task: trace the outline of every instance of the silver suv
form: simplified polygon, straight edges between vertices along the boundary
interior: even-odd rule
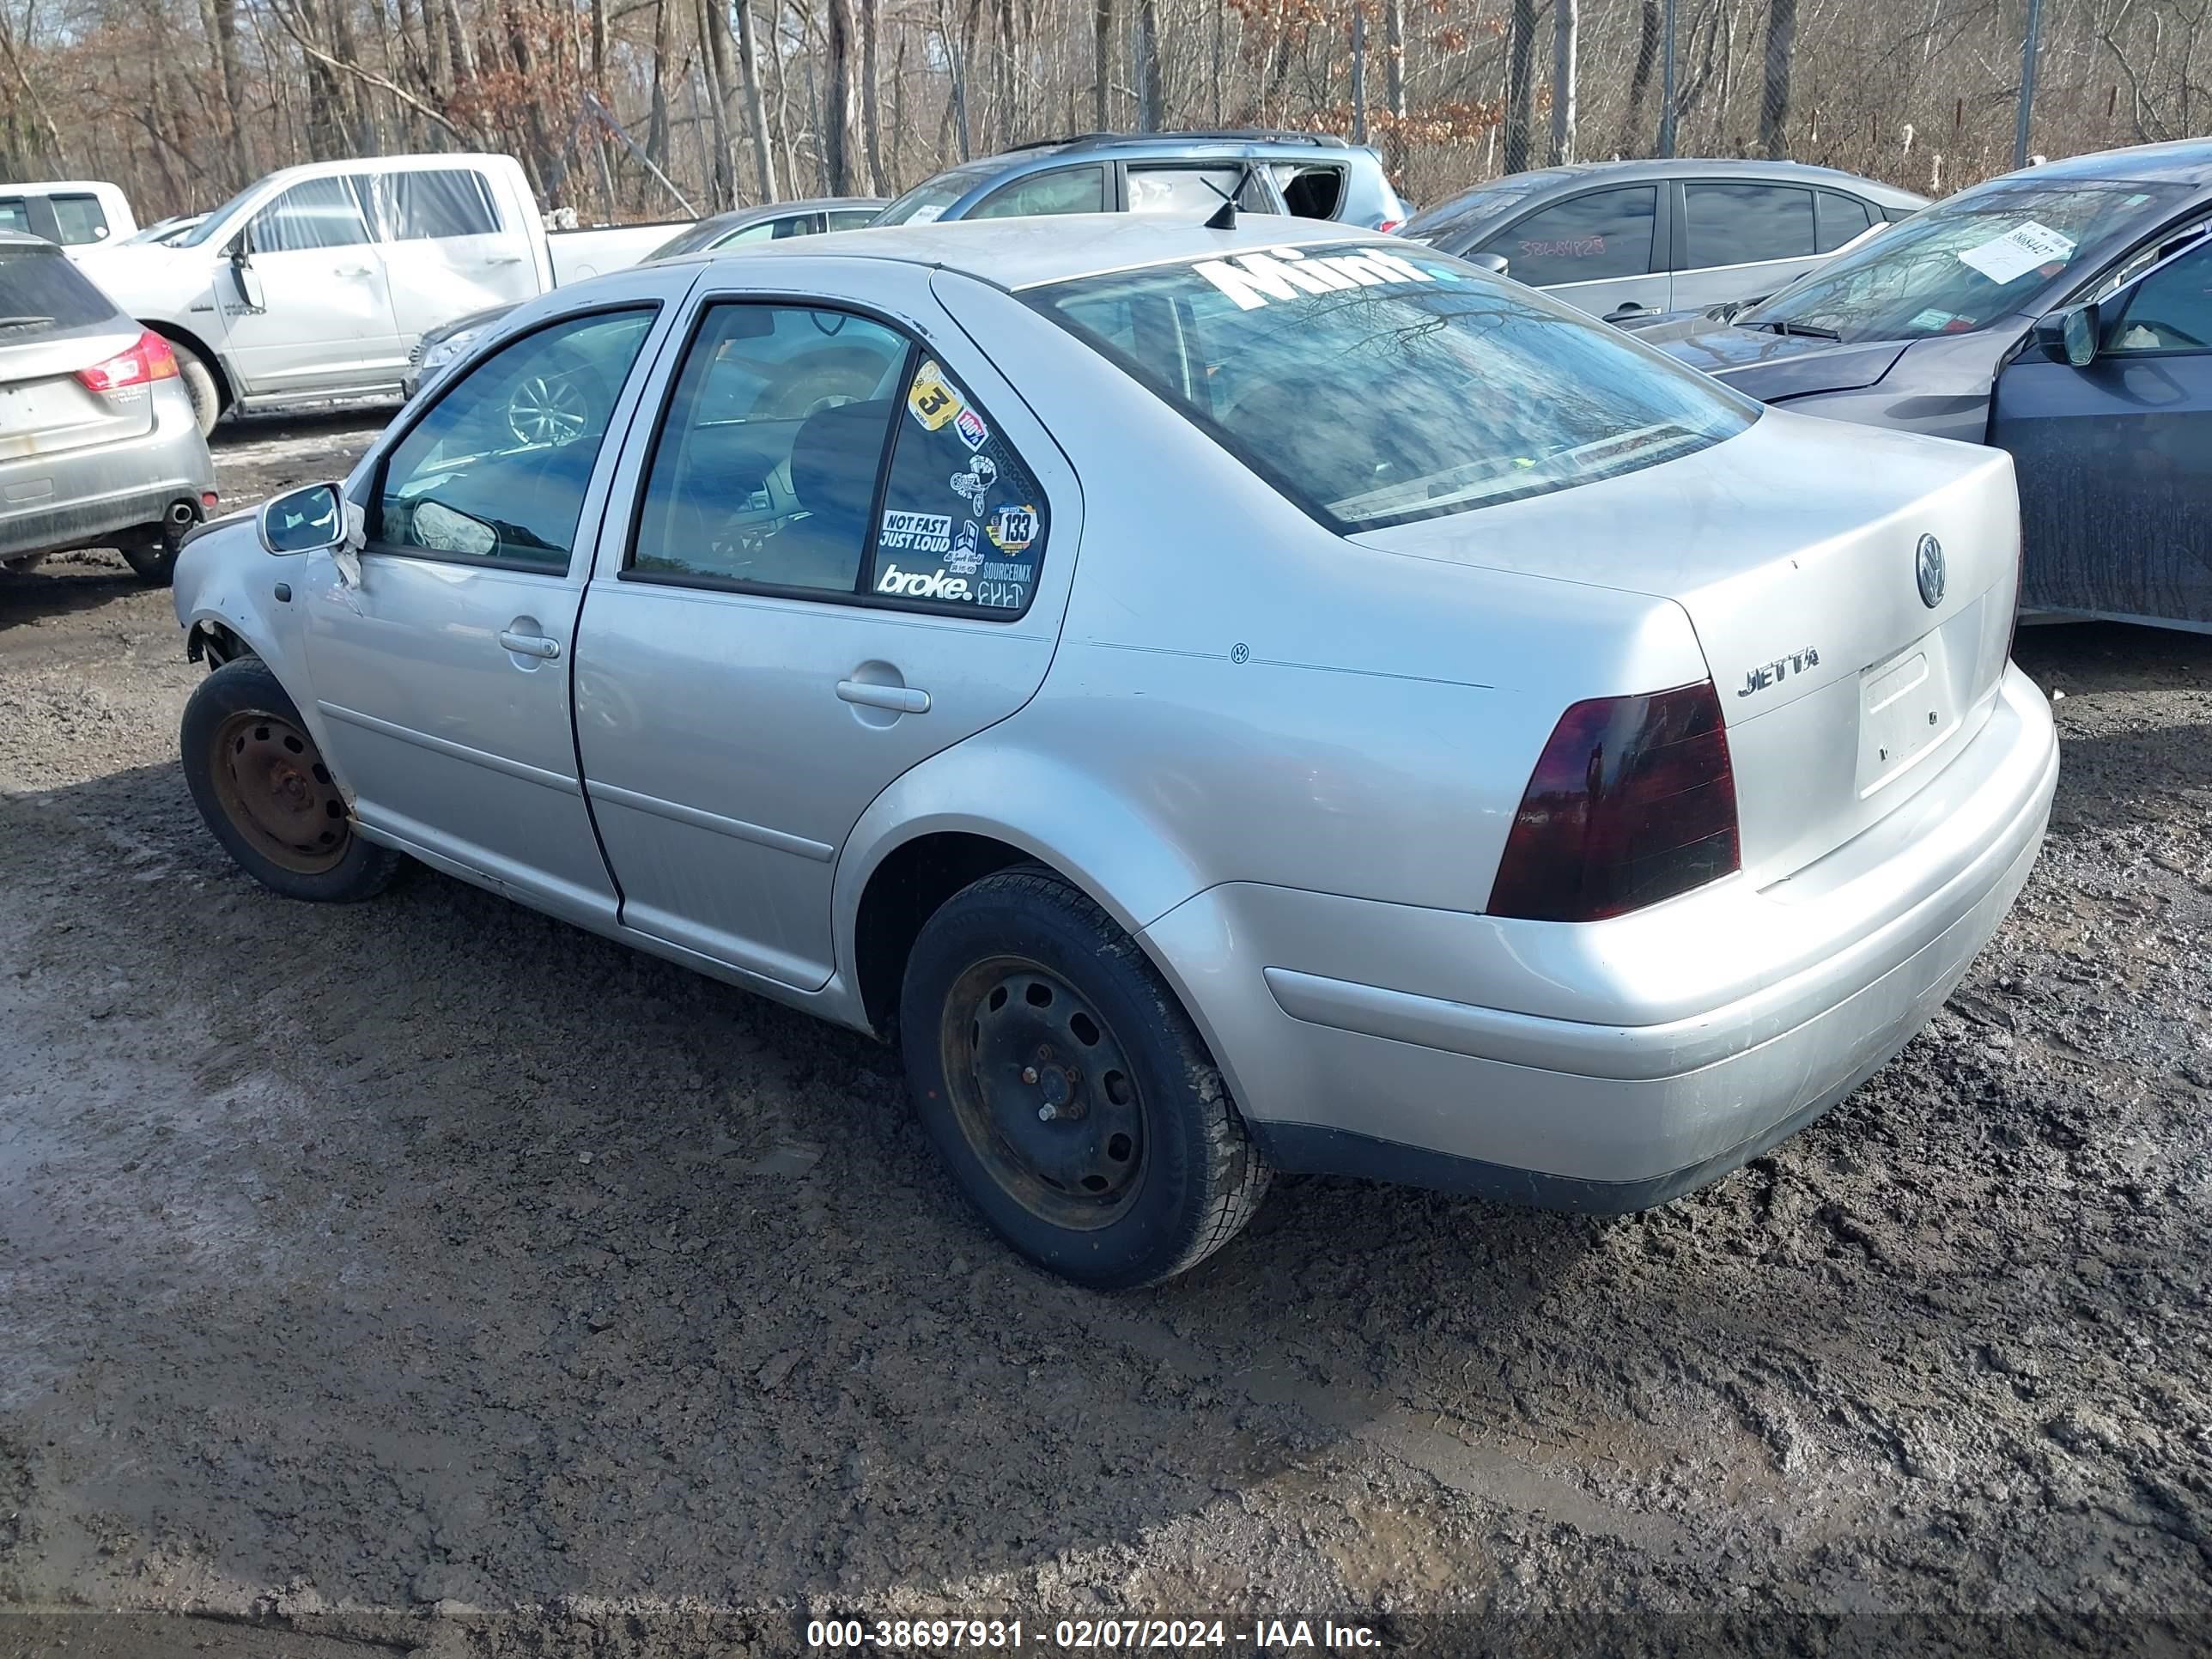
[[[52,244],[33,237],[0,232],[0,568],[27,570],[51,552],[86,546],[115,546],[141,576],[157,584],[168,581],[181,536],[216,502],[213,465],[167,342],[125,315]]]

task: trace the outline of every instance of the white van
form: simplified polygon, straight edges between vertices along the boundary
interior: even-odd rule
[[[0,231],[21,232],[60,245],[75,259],[86,249],[118,242],[134,234],[139,228],[129,202],[119,186],[105,181],[48,181],[0,184]]]
[[[532,298],[555,285],[556,268],[538,206],[519,161],[504,155],[439,154],[321,162],[276,171],[246,188],[174,243],[118,245],[88,252],[82,266],[131,315],[170,340],[204,431],[228,409],[400,394],[411,348],[422,331],[471,312]]]

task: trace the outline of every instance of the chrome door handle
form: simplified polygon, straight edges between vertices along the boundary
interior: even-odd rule
[[[506,265],[522,263],[522,257],[517,254],[488,256],[483,263],[489,265]]]
[[[368,276],[373,274],[369,267],[356,265],[337,268],[335,274],[343,277],[356,278]]]
[[[503,630],[497,635],[500,645],[511,653],[549,660],[559,658],[561,648],[557,641],[544,636],[518,633],[512,630]]]
[[[902,685],[886,685],[847,679],[836,683],[836,696],[844,702],[908,714],[927,713],[932,705],[929,695],[924,690]]]

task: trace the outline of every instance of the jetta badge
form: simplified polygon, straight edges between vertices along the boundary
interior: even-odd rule
[[[1933,534],[1923,534],[1919,539],[1916,551],[1916,570],[1919,592],[1924,605],[1931,609],[1940,605],[1945,594],[1947,576],[1945,556],[1940,542]]]

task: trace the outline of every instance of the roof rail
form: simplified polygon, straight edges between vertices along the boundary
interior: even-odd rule
[[[1060,146],[1090,146],[1096,147],[1136,146],[1182,141],[1211,142],[1261,142],[1345,147],[1348,141],[1336,135],[1266,129],[1224,129],[1221,130],[1188,130],[1135,133],[1098,131],[1034,140],[1010,146],[1002,153],[1010,154]]]

